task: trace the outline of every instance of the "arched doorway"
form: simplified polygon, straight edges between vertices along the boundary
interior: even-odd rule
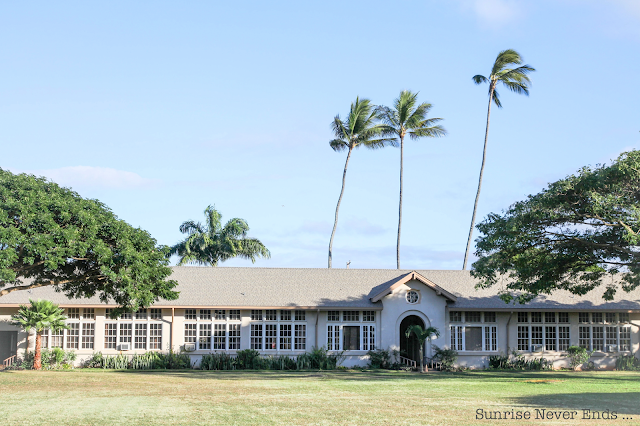
[[[425,328],[425,323],[421,318],[415,315],[409,315],[402,320],[400,326],[400,354],[419,363],[420,363],[419,350],[419,343],[414,333],[408,338],[406,336],[406,331],[408,327],[415,324]]]

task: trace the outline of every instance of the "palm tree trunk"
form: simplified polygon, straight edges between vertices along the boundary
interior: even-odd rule
[[[41,343],[42,333],[41,331],[36,333],[35,350],[34,358],[33,369],[38,370],[42,369],[41,360]]]
[[[404,137],[403,135],[400,137],[401,141],[400,170],[400,181],[399,204],[399,220],[398,224],[397,247],[397,269],[400,269],[400,248],[401,234],[402,212],[402,206],[403,184],[403,141]]]
[[[330,240],[328,256],[328,268],[332,268],[332,247],[338,221],[339,209],[340,205],[343,195],[345,187],[346,176],[348,164],[352,152],[352,148],[350,146],[348,153],[345,164],[343,174],[342,182],[342,186],[339,198],[337,204],[336,208],[334,224]]]
[[[484,145],[483,154],[481,168],[480,172],[477,192],[475,200],[471,223],[468,238],[464,259],[463,266],[462,270],[466,270],[466,269],[472,237],[475,221],[478,203],[481,187],[486,156],[487,148],[488,134],[489,130],[490,118],[491,104],[493,99],[493,95],[495,87],[492,82],[490,92],[488,109]]]

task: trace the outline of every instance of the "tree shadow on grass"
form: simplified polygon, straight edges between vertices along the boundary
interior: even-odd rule
[[[618,420],[629,415],[636,416],[640,419],[640,392],[616,392],[608,393],[586,392],[577,392],[573,393],[541,393],[534,395],[510,398],[507,400],[517,407],[529,406],[533,408],[552,410],[562,409],[567,410],[574,410],[579,412],[579,417],[583,418],[583,410],[597,411],[602,412],[609,411],[618,413]]]

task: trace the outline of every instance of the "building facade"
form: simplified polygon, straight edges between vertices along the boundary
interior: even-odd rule
[[[97,299],[70,299],[48,287],[10,293],[0,299],[0,361],[23,354],[28,344],[33,348],[34,338],[9,322],[10,316],[31,299],[49,299],[65,308],[69,330],[45,332],[42,347],[77,351],[78,363],[99,351],[105,354],[130,354],[151,351],[187,351],[196,367],[203,354],[254,349],[265,355],[297,355],[322,346],[331,351],[344,351],[344,366],[367,365],[369,350],[382,349],[396,350],[405,358],[418,361],[419,348],[415,338],[407,338],[404,331],[412,324],[437,328],[441,335],[426,345],[425,356],[433,356],[433,345],[458,350],[458,365],[474,368],[486,368],[489,355],[519,352],[528,357],[544,357],[553,361],[556,368],[568,366],[566,348],[574,345],[593,350],[592,361],[600,368],[613,368],[617,357],[623,354],[638,356],[640,348],[640,290],[627,293],[620,290],[614,301],[604,301],[597,290],[581,298],[564,292],[538,297],[526,305],[506,304],[498,297],[499,287],[475,290],[476,280],[466,271],[434,271],[175,267],[171,278],[177,280],[180,297],[174,301],[159,301],[147,309],[114,317],[110,311],[117,306],[102,303]]]

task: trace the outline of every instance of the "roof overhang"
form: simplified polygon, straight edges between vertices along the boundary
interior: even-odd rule
[[[380,301],[384,297],[390,294],[397,288],[412,280],[416,280],[424,284],[434,290],[438,296],[442,296],[453,302],[457,301],[457,297],[451,293],[445,290],[425,277],[415,271],[412,271],[399,279],[393,284],[380,292],[370,299],[373,303]]]

